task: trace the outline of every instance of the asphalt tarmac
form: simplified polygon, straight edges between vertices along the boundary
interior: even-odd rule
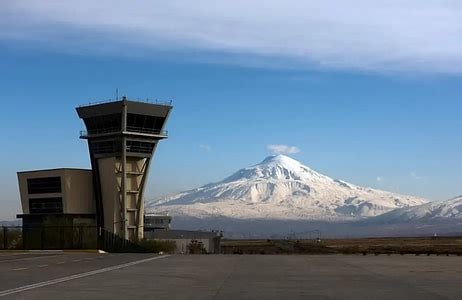
[[[20,253],[0,253],[0,299],[362,299],[462,299],[462,257],[397,255],[387,256],[326,255],[322,256],[280,255],[276,256],[264,255],[247,256],[241,255],[166,256],[147,254],[110,254],[54,252]]]

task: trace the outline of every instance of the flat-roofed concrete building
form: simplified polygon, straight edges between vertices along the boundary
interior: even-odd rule
[[[96,225],[96,207],[94,197],[93,188],[92,171],[87,169],[79,169],[63,168],[57,169],[17,172],[23,214],[17,216],[23,219],[23,227],[40,226],[46,219],[52,216],[66,219],[67,224],[81,224]]]
[[[172,217],[166,214],[163,215],[159,214],[148,213],[144,215],[144,232],[148,231],[152,231],[156,229],[158,229],[169,230],[171,226]]]
[[[188,246],[194,243],[199,243],[203,246],[206,253],[215,254],[219,254],[221,250],[220,246],[221,242],[222,234],[223,233],[214,231],[210,232],[199,231],[179,230],[171,230],[156,229],[145,232],[145,238],[153,240],[162,240],[171,241],[175,242],[176,246],[176,253],[181,254],[188,254],[189,252]]]

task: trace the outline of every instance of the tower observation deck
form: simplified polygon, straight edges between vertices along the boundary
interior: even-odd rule
[[[168,135],[164,128],[172,108],[171,104],[154,104],[129,100],[124,96],[121,100],[117,101],[99,104],[93,104],[76,108],[78,115],[85,122],[86,130],[80,133],[80,138],[87,140],[92,167],[94,192],[96,200],[97,225],[109,231],[131,240],[143,237],[144,210],[143,195],[150,165],[155,150],[160,140],[165,139]]]

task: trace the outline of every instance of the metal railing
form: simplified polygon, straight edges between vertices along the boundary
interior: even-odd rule
[[[98,248],[107,252],[114,253],[142,253],[148,251],[144,247],[134,242],[124,239],[117,235],[113,233],[107,231],[102,228],[100,232],[100,237],[98,241]]]
[[[22,249],[31,250],[46,250],[69,249],[97,249],[98,241],[98,232],[96,227],[92,226],[27,226],[25,227],[4,227],[0,228],[0,249],[9,250],[18,250]]]
[[[163,136],[167,136],[168,135],[168,131],[167,130],[163,130],[144,128],[129,126],[127,126],[127,131],[129,132],[133,132],[150,134]]]
[[[158,130],[142,128],[134,127],[127,127],[127,133],[138,133],[154,135],[165,137],[169,136],[168,135],[168,131],[166,130]],[[80,131],[80,136],[83,137],[88,137],[92,135],[99,135],[115,133],[122,133],[121,129],[119,128],[104,128],[106,129],[89,130],[91,131],[85,130]]]
[[[93,130],[87,131],[89,130],[84,130],[80,131],[80,135],[82,136],[95,135],[105,134],[119,132],[122,130],[119,128],[113,127],[111,128],[106,128]]]
[[[9,227],[3,226],[0,229],[0,249],[5,250],[17,250],[22,249],[24,248],[23,244],[22,227],[17,226],[13,227]]]
[[[98,101],[90,102],[86,104],[82,104],[78,106],[80,107],[84,107],[103,104],[111,103],[125,100],[130,101],[134,101],[143,103],[160,105],[167,106],[172,106],[172,100],[168,101],[160,101],[156,99],[152,100],[148,98],[143,99],[141,98],[128,98],[124,96],[123,97],[113,98]]]
[[[147,252],[148,250],[138,243],[126,240],[117,235],[95,226],[27,226],[23,227],[19,226],[11,227],[4,226],[0,228],[0,250],[59,250],[82,249],[99,249],[108,252]]]

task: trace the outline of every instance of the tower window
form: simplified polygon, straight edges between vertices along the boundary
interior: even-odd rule
[[[127,150],[128,152],[139,153],[143,153],[148,154],[152,153],[153,150],[155,145],[154,143],[144,142],[127,140]]]
[[[148,133],[158,133],[162,128],[166,118],[160,117],[143,115],[128,113],[127,116],[127,129],[133,131],[143,132]]]

